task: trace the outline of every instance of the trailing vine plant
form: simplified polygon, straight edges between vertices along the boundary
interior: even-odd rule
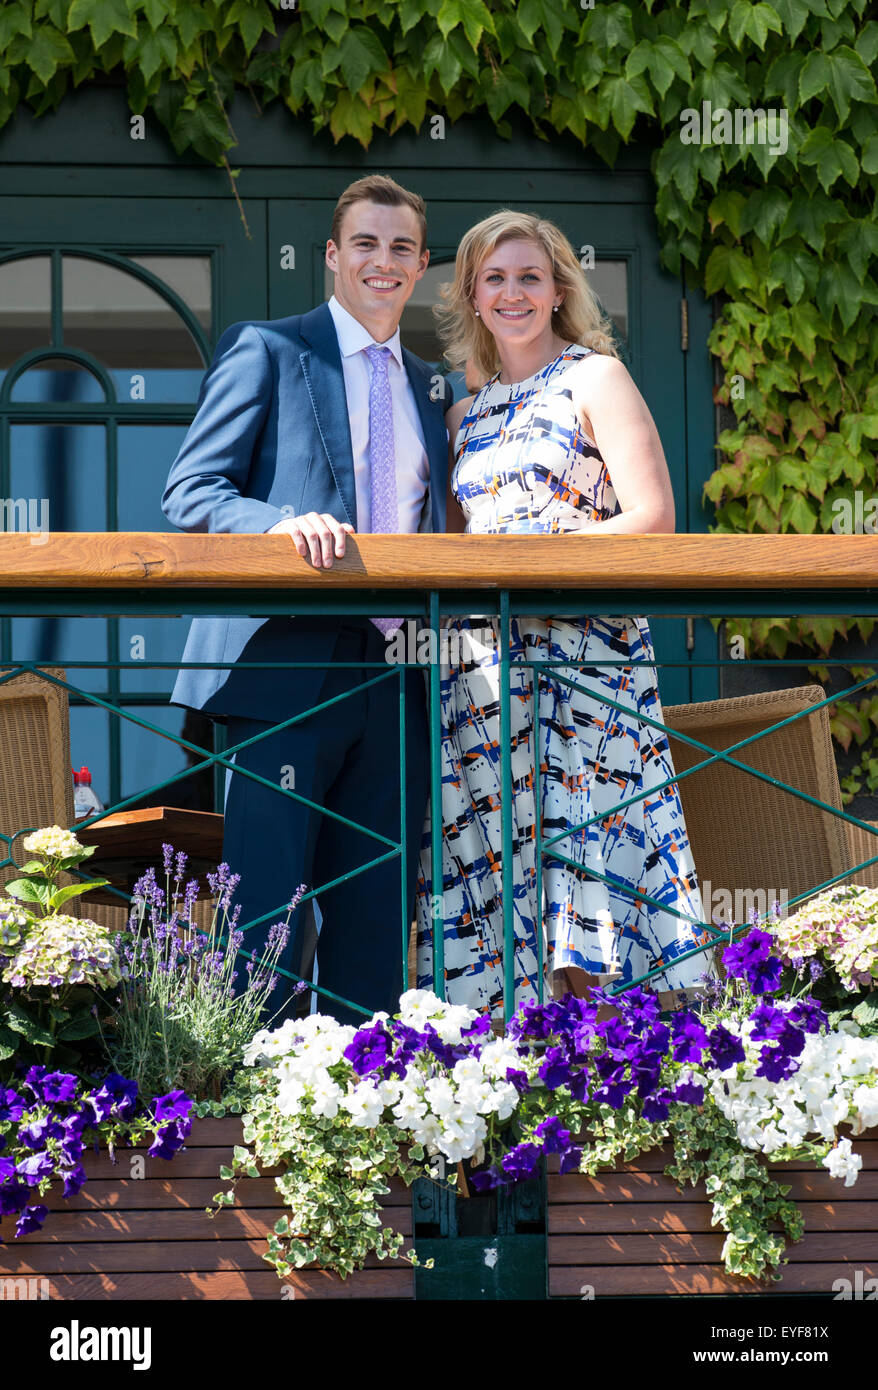
[[[715,531],[802,533],[870,528],[878,438],[878,284],[873,273],[878,245],[878,94],[875,83],[878,28],[864,0],[426,0],[152,0],[6,0],[0,11],[0,129],[24,102],[38,115],[57,106],[69,89],[107,76],[125,82],[130,111],[159,120],[179,154],[188,150],[227,170],[237,198],[236,177],[228,158],[237,141],[227,110],[235,93],[246,92],[260,111],[275,99],[339,141],[350,136],[367,148],[374,134],[484,110],[503,136],[512,111],[524,112],[540,136],[567,132],[611,166],[622,144],[650,139],[663,263],[722,306],[708,342],[718,364],[715,400],[733,412],[735,425],[720,432],[718,465],[703,490],[715,507]],[[748,656],[783,655],[792,643],[825,657],[836,639],[870,637],[874,619],[804,618],[738,620]],[[847,781],[845,793],[878,787],[876,694],[835,705],[832,729],[841,743],[866,745],[864,763]],[[722,112],[784,113],[783,141],[731,133]]]

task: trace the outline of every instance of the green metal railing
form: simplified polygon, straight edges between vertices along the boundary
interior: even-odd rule
[[[853,568],[847,583],[837,577],[831,585],[810,586],[799,573],[794,585],[783,586],[783,573],[770,570],[770,556],[762,585],[748,576],[748,588],[734,588],[734,575],[727,575],[725,588],[681,589],[673,574],[651,589],[634,585],[609,591],[603,581],[582,588],[563,578],[549,592],[544,580],[538,588],[504,588],[502,577],[480,575],[478,594],[431,583],[429,588],[391,587],[385,575],[376,589],[367,569],[349,577],[344,587],[327,585],[322,590],[314,573],[255,588],[252,578],[236,586],[226,573],[215,580],[202,576],[198,587],[181,589],[179,577],[149,576],[149,586],[119,585],[113,566],[99,575],[82,562],[83,583],[53,584],[57,571],[50,545],[43,547],[44,555],[28,556],[29,584],[16,587],[14,566],[10,561],[9,542],[20,538],[0,536],[0,617],[37,616],[155,615],[159,613],[220,614],[229,616],[390,614],[421,619],[437,637],[444,618],[466,615],[499,621],[498,687],[500,696],[501,862],[504,970],[504,1011],[508,1020],[515,1008],[510,701],[512,668],[522,666],[553,674],[554,679],[614,710],[630,712],[632,708],[585,684],[568,661],[513,661],[509,627],[514,616],[584,617],[591,615],[620,616],[639,613],[661,616],[747,617],[762,614],[843,612],[847,615],[878,616],[878,592],[868,577],[878,573],[874,548],[870,568]],[[394,858],[401,859],[401,941],[404,980],[408,986],[407,958],[410,923],[407,918],[405,786],[406,670],[422,663],[343,663],[364,667],[367,687],[389,680],[399,682],[399,742],[401,799],[399,839],[394,840],[318,805],[293,789],[283,787],[235,764],[233,755],[241,749],[341,702],[363,689],[363,685],[272,726],[245,743],[216,751],[171,734],[129,708],[46,672],[50,660],[19,662],[4,654],[0,687],[27,670],[39,670],[43,679],[66,690],[69,697],[106,710],[109,714],[174,742],[197,759],[195,764],[107,807],[101,814],[77,824],[92,825],[208,768],[228,770],[313,808],[374,841],[374,855],[358,868],[322,884],[309,886],[305,901]],[[721,751],[637,712],[638,720],[704,753],[704,760],[656,786],[626,797],[580,824],[547,837],[543,835],[538,741],[535,737],[534,789],[536,813],[536,902],[542,903],[543,860],[549,857],[686,922],[703,935],[704,943],[675,958],[673,964],[708,951],[748,924],[721,927],[691,917],[612,876],[599,873],[560,853],[558,843],[715,763],[740,770],[874,835],[876,827],[742,761],[734,755],[760,738],[872,685],[878,678],[875,674]],[[445,995],[443,894],[441,816],[433,814],[431,841],[433,945],[433,983],[437,994]],[[440,644],[437,639],[430,668],[429,693],[431,796],[433,808],[441,805],[440,719],[441,699]],[[65,662],[67,673],[80,669],[177,669],[179,662]],[[873,856],[791,900],[794,904],[878,862],[878,835]],[[0,869],[13,863],[14,838],[36,827],[0,828],[6,851]],[[610,988],[616,992],[647,982],[667,972],[667,962]],[[645,666],[652,670],[666,663],[620,658],[588,663],[589,667]],[[240,927],[246,932],[284,914],[287,902]],[[355,1000],[344,1000],[318,984],[316,993],[368,1015],[372,1012]],[[240,668],[254,670],[298,668],[316,663],[241,663]],[[534,730],[539,728],[539,680],[532,679]],[[632,555],[656,538],[624,537]],[[756,664],[800,667],[801,661],[771,661]],[[224,669],[224,663],[198,663],[200,669]],[[739,660],[685,665],[743,665]],[[472,557],[480,538],[466,537]],[[131,901],[124,892],[115,889],[120,903]],[[301,977],[284,970],[291,983]],[[537,949],[541,952],[541,931],[537,930]],[[540,991],[544,961],[539,960]],[[128,538],[115,536],[116,546]],[[859,666],[871,664],[856,657]]]

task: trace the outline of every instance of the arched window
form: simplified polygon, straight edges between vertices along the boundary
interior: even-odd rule
[[[213,328],[212,264],[210,255],[164,254],[130,256],[61,244],[41,251],[0,255],[0,524],[9,529],[65,531],[169,530],[159,504],[167,474],[193,416]],[[71,684],[136,713],[169,734],[181,734],[185,712],[167,705],[174,670],[148,668],[148,661],[175,663],[181,655],[188,623],[185,619],[72,618],[40,617],[1,620],[2,661],[57,661],[67,666]],[[172,742],[81,698],[71,697],[71,752],[75,765],[88,764],[96,791],[106,805],[133,795],[185,767],[186,755]],[[175,804],[207,805],[211,782],[191,779],[174,788]],[[76,668],[75,662],[115,662],[142,659],[143,670]]]

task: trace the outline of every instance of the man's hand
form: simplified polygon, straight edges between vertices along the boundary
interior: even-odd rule
[[[345,538],[347,534],[355,534],[354,528],[348,523],[340,523],[333,515],[311,512],[300,516],[286,518],[272,526],[266,534],[286,533],[293,537],[297,551],[304,558],[310,558],[314,567],[331,568],[333,561],[333,552],[339,559],[345,554]]]

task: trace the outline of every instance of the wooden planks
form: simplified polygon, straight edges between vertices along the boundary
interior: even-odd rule
[[[579,534],[552,536],[496,535],[367,535],[348,539],[346,554],[328,570],[316,570],[298,555],[289,536],[156,533],[58,533],[45,533],[37,546],[29,534],[0,534],[0,587],[63,588],[206,588],[226,586],[258,589],[431,588],[606,588],[609,574],[614,588],[703,590],[765,589],[868,588],[878,570],[878,535],[650,535]]]
[[[8,1243],[0,1248],[0,1276],[37,1277],[48,1282],[47,1297],[76,1300],[95,1299],[129,1300],[214,1299],[414,1298],[413,1272],[406,1260],[369,1260],[366,1268],[345,1279],[311,1266],[281,1281],[263,1258],[266,1237],[285,1209],[270,1176],[240,1180],[236,1204],[208,1218],[204,1209],[226,1185],[219,1176],[220,1165],[230,1163],[232,1145],[241,1142],[241,1120],[231,1117],[221,1120],[196,1120],[186,1149],[169,1161],[149,1158],[144,1151],[122,1150],[115,1165],[106,1153],[85,1155],[90,1182],[68,1203],[56,1192],[43,1199],[52,1212],[43,1230],[15,1240],[13,1218],[0,1219],[0,1235]],[[381,1204],[385,1225],[409,1238],[413,1229],[410,1190],[396,1179]]]
[[[670,1158],[670,1150],[654,1150],[636,1161],[593,1177],[580,1174],[558,1175],[557,1170],[548,1177],[549,1297],[614,1297],[683,1294],[750,1294],[831,1293],[835,1281],[861,1271],[863,1280],[878,1276],[878,1142],[873,1131],[851,1139],[864,1163],[855,1185],[847,1188],[825,1170],[803,1161],[769,1164],[803,1215],[805,1232],[801,1241],[787,1247],[788,1261],[779,1280],[759,1282],[725,1274],[722,1263],[724,1233],[711,1225],[711,1204],[703,1184],[679,1189],[662,1171]]]

